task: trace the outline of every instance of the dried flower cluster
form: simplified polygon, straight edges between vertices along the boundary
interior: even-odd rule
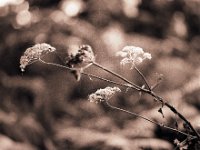
[[[89,95],[89,101],[92,102],[98,103],[101,102],[108,100],[117,92],[121,92],[121,90],[117,87],[105,87],[107,88],[97,90],[96,92]]]
[[[92,49],[91,46],[87,45],[82,45],[78,51],[75,55],[71,54],[68,58],[67,56],[67,60],[66,62],[67,66],[72,67],[72,68],[78,65],[83,64],[81,65],[86,65],[91,63],[95,61],[95,57]]]
[[[50,45],[45,43],[40,43],[42,44],[37,44],[27,49],[26,50],[22,56],[21,55],[20,61],[20,65],[21,71],[24,71],[27,65],[28,65],[37,60],[43,55],[48,53],[51,52],[55,51],[56,49]]]
[[[120,64],[124,65],[126,64],[130,64],[128,63],[132,64],[132,67],[134,67],[134,66],[143,62],[143,60],[147,59],[151,59],[152,58],[150,53],[144,52],[142,48],[133,46],[125,46],[121,51],[117,52],[117,54],[115,55],[119,56],[123,57],[123,58],[120,63]]]

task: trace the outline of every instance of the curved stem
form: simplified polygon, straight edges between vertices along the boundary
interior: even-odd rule
[[[134,88],[135,87],[136,90],[141,91],[139,90],[143,89],[134,83],[125,78],[118,74],[110,70],[95,62],[92,62],[93,65],[104,70],[105,71],[113,75],[126,82],[127,83],[131,84]]]
[[[135,66],[134,67],[136,71],[137,71],[144,81],[149,91],[151,91],[152,90],[147,81],[147,80],[141,71]]]
[[[118,74],[112,71],[111,71],[104,67],[94,62],[92,64],[106,71],[119,78],[127,83],[131,84],[130,85],[124,84],[119,83],[114,81],[103,78],[95,75],[82,72],[81,73],[81,74],[89,76],[114,84],[126,87],[135,89],[139,91],[142,91],[149,94],[157,100],[159,101],[167,107],[181,119],[186,123],[197,137],[199,140],[200,138],[200,137],[198,133],[193,127],[189,121],[180,113],[171,105],[168,103],[164,101],[162,97],[156,95],[154,92],[147,89],[143,89],[137,85],[131,82],[125,78]],[[66,69],[72,71],[76,71],[77,69],[70,68],[66,66],[54,63],[47,62],[43,61],[40,57],[39,61],[45,64],[54,66]],[[115,108],[114,106],[111,108],[119,109],[117,110],[123,111],[130,114],[135,115],[137,114],[135,114],[130,112],[119,108]],[[156,123],[160,125],[159,126],[164,126],[158,123]],[[155,121],[149,121],[153,123]],[[147,120],[148,122],[148,118],[144,120]],[[141,118],[145,119],[142,117],[141,117]],[[174,130],[176,130],[175,128]]]
[[[189,121],[180,113],[171,105],[168,103],[164,101],[162,97],[158,96],[153,92],[151,92],[151,95],[158,100],[163,104],[166,106],[175,114],[187,124],[193,132],[198,138],[199,139],[200,139],[200,135],[199,134],[193,127]]]
[[[158,126],[161,127],[163,127],[172,131],[180,133],[180,134],[192,137],[196,138],[195,137],[191,135],[186,133],[170,127],[163,124],[157,122],[146,117],[136,113],[123,109],[112,105],[107,101],[105,101],[108,106],[113,109],[121,111],[127,113],[131,115],[133,115],[137,117],[141,118]]]
[[[82,72],[80,72],[81,74],[86,76],[98,79],[106,82],[121,86],[127,88],[134,88],[135,89],[132,85],[124,84],[110,80],[102,77],[100,77],[96,75],[88,73]],[[61,68],[66,69],[70,71],[74,71],[78,69],[69,68],[69,67],[54,63],[43,61],[45,60],[39,59],[39,61],[47,65],[55,66]]]
[[[198,138],[199,139],[200,139],[200,135],[198,133],[193,127],[189,121],[180,113],[171,105],[169,103],[165,102],[164,101],[161,97],[157,96],[151,89],[148,85],[148,87],[150,89],[144,89],[133,83],[128,80],[120,75],[114,72],[109,70],[106,68],[95,62],[93,62],[93,66],[94,65],[108,72],[124,81],[134,86],[138,91],[142,91],[149,94],[154,97],[154,98],[158,100],[167,107],[174,113],[178,115],[180,119],[182,119],[185,123],[189,125],[189,126],[193,132]],[[147,82],[146,79],[143,74],[138,70],[140,69],[135,68],[142,77],[147,85],[149,84]]]
[[[110,83],[124,87],[129,88],[133,88],[133,86],[129,85],[116,82],[102,77],[100,77],[96,75],[83,72],[80,74],[84,75],[94,78],[104,81]]]
[[[65,69],[72,71],[73,71],[77,70],[66,66],[54,63],[48,62],[45,61],[40,58],[39,61],[47,65],[51,65],[54,66]]]

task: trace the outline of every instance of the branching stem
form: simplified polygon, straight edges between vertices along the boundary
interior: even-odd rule
[[[80,72],[81,74],[86,76],[98,79],[106,82],[121,86],[127,88],[135,88],[133,86],[128,84],[124,84],[110,80],[102,77],[100,77],[96,75],[88,73],[82,72]],[[62,65],[55,63],[47,62],[41,59],[39,59],[39,61],[47,65],[55,66],[61,68],[66,69],[70,71],[75,71],[78,69],[75,69]]]
[[[140,91],[141,89],[141,87],[140,87],[134,83],[125,78],[118,74],[110,70],[95,62],[93,62],[93,65],[111,74],[126,82],[127,83],[132,85],[135,89]]]
[[[162,104],[163,105],[164,105],[170,109],[173,113],[177,114],[179,118],[185,122],[190,128],[195,135],[200,141],[200,136],[199,134],[194,128],[188,120],[180,113],[171,105],[163,100],[164,99],[154,93],[151,89],[145,77],[144,76],[137,67],[135,67],[136,71],[140,74],[146,84],[148,88],[149,89],[144,89],[133,83],[127,79],[116,73],[112,71],[111,71],[108,69],[95,62],[93,62],[93,65],[97,66],[97,67],[102,69],[113,75],[130,84],[134,86],[138,91],[142,91],[148,94],[149,94],[157,100],[161,102]]]
[[[151,91],[151,88],[149,84],[148,83],[146,78],[140,70],[135,66],[134,65],[134,69],[137,71],[144,81],[149,91]]]
[[[110,108],[124,112],[137,117],[143,119],[156,125],[160,127],[163,127],[172,131],[180,133],[180,134],[195,138],[195,137],[191,135],[186,133],[170,127],[163,124],[159,123],[144,116],[130,111],[111,105],[108,101],[105,101],[106,103]]]
[[[139,86],[118,74],[104,67],[97,63],[93,62],[92,64],[97,67],[104,70],[105,71],[124,81],[129,84],[124,84],[117,82],[91,74],[83,72],[80,72],[81,74],[104,81],[121,86],[134,89],[140,91],[142,91],[148,94],[149,94],[157,100],[167,107],[181,119],[188,125],[198,139],[200,140],[200,137],[198,133],[193,127],[189,121],[180,113],[171,105],[163,100],[163,98],[155,94],[151,89],[143,74],[140,72],[138,68],[137,69],[135,68],[142,77],[146,84],[148,88],[149,89],[144,89]],[[111,105],[107,102],[107,105],[114,109],[125,112],[129,114],[131,114],[146,120],[159,126],[162,127],[181,133],[188,136],[193,136],[186,133],[182,132],[178,130],[164,125],[156,122],[152,120],[138,114],[122,109]],[[45,64],[55,66],[57,67],[66,69],[70,71],[76,71],[77,69],[72,68],[62,65],[54,63],[48,62],[46,62],[40,58],[39,61]]]
[[[175,114],[186,123],[197,137],[200,141],[200,136],[198,132],[194,129],[190,122],[180,113],[170,104],[169,103],[164,101],[163,98],[157,95],[153,92],[152,91],[150,95],[157,99],[159,101],[164,105],[167,107]]]

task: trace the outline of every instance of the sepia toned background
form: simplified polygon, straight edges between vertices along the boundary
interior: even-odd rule
[[[138,67],[144,74],[151,85],[155,84],[158,78],[162,77],[162,83],[154,90],[156,92],[183,113],[196,129],[200,132],[200,8],[200,0],[194,0],[0,0],[0,150],[104,150],[171,149],[175,148],[174,139],[185,140],[183,136],[122,112],[115,111],[102,104],[91,103],[87,100],[89,94],[94,92],[98,89],[114,85],[84,76],[77,82],[73,75],[65,70],[45,65],[37,62],[27,67],[25,72],[20,72],[19,61],[25,50],[37,43],[47,43],[55,47],[57,51],[55,55],[50,54],[44,59],[51,62],[64,63],[66,55],[74,50],[78,45],[87,44],[91,45],[95,54],[97,62],[110,69],[122,75],[140,85],[144,84],[136,71],[120,66],[120,60],[115,53],[127,45],[133,45],[141,47],[146,51],[152,54],[152,59],[146,61]],[[158,112],[160,105],[147,95],[139,96],[138,92],[121,88],[122,92],[110,101],[114,105],[138,113],[175,128],[177,122],[180,130],[184,131],[182,122],[165,108],[163,108],[164,117]],[[91,66],[87,71],[94,74],[114,80],[112,76]]]

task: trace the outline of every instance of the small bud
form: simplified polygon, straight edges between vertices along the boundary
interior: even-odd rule
[[[158,112],[161,114],[164,119],[164,114],[162,108],[163,107],[159,108]]]
[[[74,76],[77,81],[80,81],[81,77],[81,71],[83,70],[79,69],[75,69],[77,70],[72,70],[71,72]]]

